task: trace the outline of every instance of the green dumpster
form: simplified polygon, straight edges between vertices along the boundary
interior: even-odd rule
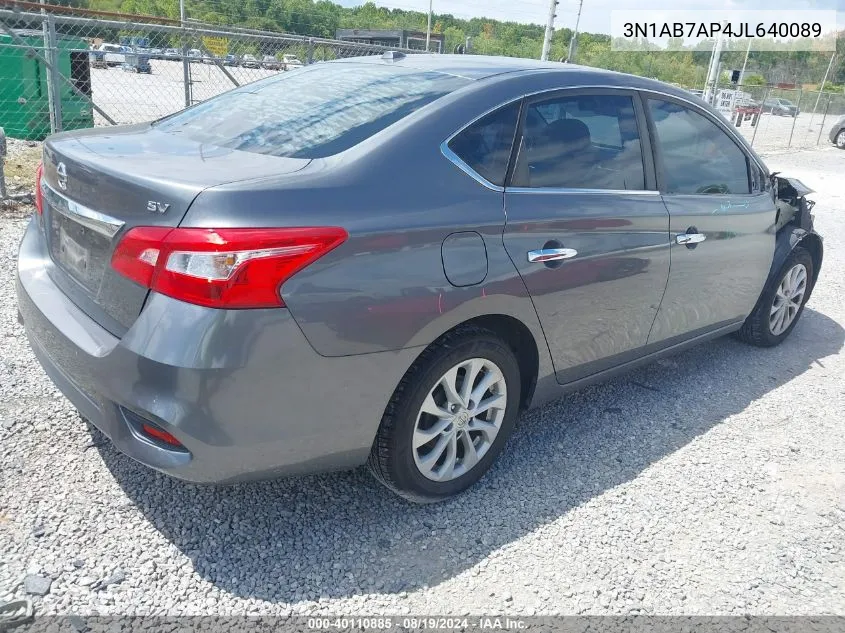
[[[0,33],[0,125],[9,137],[32,140],[43,140],[51,133],[49,111],[46,67],[32,49],[44,54],[42,31],[33,30],[17,30],[16,34],[28,47],[23,46],[19,40],[5,33]],[[91,82],[88,43],[82,38],[67,36],[59,34],[57,38],[58,69],[60,74],[71,82],[82,94],[91,95]],[[74,90],[68,81],[60,78],[58,82],[61,104],[63,130],[70,130],[94,126],[92,105]]]

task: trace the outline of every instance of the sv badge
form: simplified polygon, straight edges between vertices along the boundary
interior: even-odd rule
[[[151,200],[147,202],[147,210],[151,212],[162,214],[166,212],[170,208],[170,204],[164,203],[159,202]]]

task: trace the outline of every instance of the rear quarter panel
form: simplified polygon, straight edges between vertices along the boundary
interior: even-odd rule
[[[439,145],[455,131],[514,92],[510,89],[476,91],[445,106],[438,102],[353,149],[330,159],[316,160],[294,177],[212,188],[199,195],[182,226],[288,226],[335,225],[344,227],[350,235],[345,243],[286,282],[281,295],[315,351],[328,357],[393,350],[429,344],[452,327],[481,314],[504,314],[519,319],[532,330],[539,347],[546,347],[526,288],[503,248],[502,235],[505,222],[502,192],[489,189],[466,175],[442,155]],[[487,255],[487,273],[481,284],[454,287],[445,276],[441,247],[448,235],[471,230],[483,237]]]

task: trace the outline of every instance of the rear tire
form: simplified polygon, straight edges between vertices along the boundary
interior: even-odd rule
[[[446,335],[426,349],[402,379],[384,413],[368,462],[371,472],[384,485],[407,500],[418,503],[430,503],[458,494],[473,485],[485,474],[501,451],[511,433],[518,415],[521,385],[518,361],[513,351],[493,333],[476,327],[464,327]]]
[[[835,143],[836,147],[840,149],[845,150],[845,128],[838,133],[835,139]]]
[[[800,318],[813,289],[814,269],[813,259],[807,250],[799,246],[793,249],[777,274],[767,283],[753,311],[736,334],[737,338],[749,344],[761,347],[771,347],[779,344],[788,337]]]

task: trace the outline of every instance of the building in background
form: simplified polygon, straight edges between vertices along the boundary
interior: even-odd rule
[[[378,29],[336,29],[336,39],[346,41],[368,44],[382,45],[382,46],[420,50],[426,50],[426,32],[406,30]],[[445,43],[444,34],[431,33],[429,48],[430,52],[442,53]]]

